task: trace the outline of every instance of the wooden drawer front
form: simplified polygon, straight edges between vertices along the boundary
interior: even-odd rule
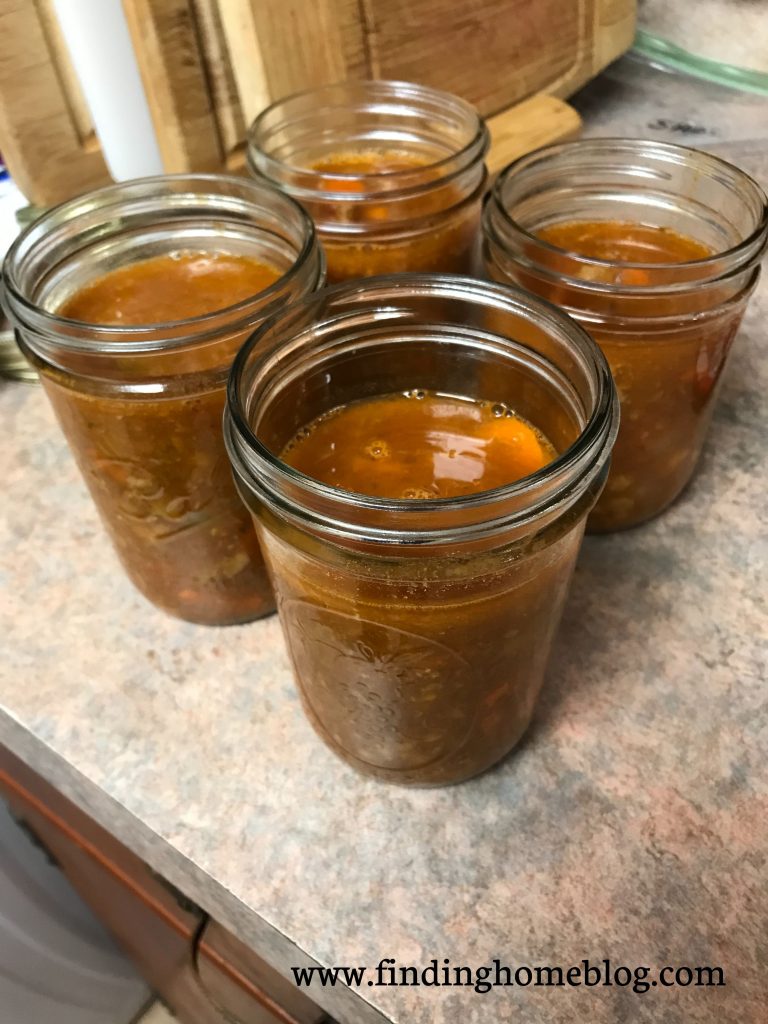
[[[246,946],[217,923],[209,920],[201,934],[196,951],[196,963],[201,985],[212,1002],[230,1019],[237,1024],[333,1024],[330,1018],[305,995]]]
[[[175,1012],[183,1024],[222,1024],[222,1018],[201,991],[193,963],[194,939],[203,922],[201,914],[179,905],[174,897],[141,861],[43,780],[5,750],[0,747],[0,794],[7,802],[13,814],[49,854],[94,913],[113,935],[147,982]]]
[[[0,794],[4,795],[12,806],[20,800],[26,809],[33,809],[56,829],[64,833],[70,842],[99,863],[131,889],[176,932],[186,938],[192,937],[199,929],[204,915],[202,911],[149,869],[146,864],[85,813],[5,748],[0,745]],[[25,809],[23,817],[28,817]]]

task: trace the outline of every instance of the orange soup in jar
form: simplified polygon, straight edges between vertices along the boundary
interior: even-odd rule
[[[249,136],[248,160],[253,172],[272,181],[299,201],[312,216],[326,254],[329,283],[385,273],[416,271],[470,272],[474,265],[479,226],[480,204],[487,176],[483,160],[488,148],[488,131],[474,108],[451,94],[408,83],[373,81],[330,86],[293,96],[272,105],[256,119]]]
[[[605,490],[590,517],[589,530],[610,531],[640,524],[661,512],[679,495],[692,476],[706,436],[722,374],[745,307],[759,275],[759,262],[766,245],[766,198],[759,186],[745,173],[713,155],[656,142],[595,139],[545,148],[509,166],[499,177],[484,213],[484,256],[487,273],[495,279],[518,283],[555,303],[579,320],[595,337],[608,358],[621,402],[621,425]]]
[[[225,177],[167,177],[117,185],[69,202],[45,215],[17,241],[5,265],[5,281],[11,311],[121,561],[133,583],[154,605],[191,622],[221,625],[251,620],[270,612],[275,604],[251,520],[234,488],[221,434],[226,379],[235,351],[268,310],[307,293],[322,282],[322,263],[309,221],[294,203],[273,189]]]
[[[373,279],[320,293],[272,319],[240,352],[231,376],[224,436],[241,492],[253,514],[271,577],[302,703],[313,726],[332,750],[358,770],[386,781],[412,785],[445,785],[471,777],[494,764],[517,743],[530,722],[588,514],[599,491],[616,429],[617,405],[606,362],[588,336],[559,312],[516,290],[458,277],[411,275]]]

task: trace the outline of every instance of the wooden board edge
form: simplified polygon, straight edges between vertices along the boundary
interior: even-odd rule
[[[493,178],[512,161],[544,145],[572,138],[578,135],[581,129],[581,118],[577,111],[562,99],[543,93],[538,93],[486,119],[491,137],[491,146],[486,163]]]

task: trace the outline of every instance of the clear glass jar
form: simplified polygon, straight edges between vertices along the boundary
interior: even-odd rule
[[[245,338],[269,313],[323,285],[323,262],[310,219],[295,202],[269,186],[235,178],[193,175],[150,178],[111,186],[74,199],[47,212],[19,237],[9,252],[3,270],[6,303],[22,347],[36,368],[122,563],[137,588],[158,607],[189,621],[219,625],[247,621],[273,611],[274,602],[251,521],[234,488],[221,434],[227,375],[235,354]],[[55,312],[87,283],[119,267],[178,250],[232,253],[262,260],[283,273],[273,285],[257,295],[216,312],[176,322],[145,326],[99,326],[65,318]]]
[[[515,745],[529,724],[581,540],[585,519],[601,487],[617,426],[617,403],[607,364],[585,331],[554,308],[515,289],[460,277],[416,275],[375,279],[331,288],[275,317],[247,343],[235,361],[229,386],[224,435],[241,492],[253,513],[305,710],[322,739],[358,770],[398,784],[437,785],[457,782],[489,768]],[[503,402],[549,437],[560,456],[541,471],[502,488],[453,499],[386,500],[340,490],[311,479],[282,462],[278,454],[317,415],[360,398],[414,389]]]
[[[675,145],[634,139],[590,139],[543,148],[513,163],[500,174],[484,209],[484,263],[490,278],[520,285],[560,306],[588,329],[608,358],[621,402],[621,424],[607,484],[587,526],[591,531],[610,531],[634,526],[660,513],[679,495],[693,474],[708,428],[724,366],[748,300],[757,281],[768,232],[768,209],[763,191],[746,173],[713,155]],[[625,222],[665,228],[707,246],[713,256],[681,263],[622,263],[586,258],[539,240],[536,233],[554,224],[581,221]]]
[[[248,137],[248,160],[251,171],[271,181],[299,201],[313,218],[327,258],[329,283],[386,273],[430,271],[468,273],[474,268],[479,232],[480,205],[487,178],[484,160],[490,141],[485,124],[471,105],[451,94],[415,84],[389,81],[367,81],[332,85],[292,96],[271,105],[255,120]]]

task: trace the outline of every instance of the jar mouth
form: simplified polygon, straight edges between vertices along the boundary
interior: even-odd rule
[[[631,311],[617,312],[624,307],[616,307],[610,315],[611,326],[618,330],[624,323],[631,332],[637,332],[639,319],[653,324],[654,330],[672,333],[689,330],[688,319],[693,318],[699,323],[729,315],[731,309],[744,303],[754,290],[760,275],[759,255],[745,266],[737,266],[718,276],[663,285],[621,285],[588,280],[548,268],[542,263],[516,250],[513,263],[539,282],[544,282],[551,291],[559,290],[557,306],[566,313],[588,327],[605,325],[607,315],[600,305],[589,306],[603,299],[632,301]],[[703,303],[686,315],[678,308],[665,314],[659,312],[659,298],[675,301],[675,297],[692,295],[704,300],[712,296],[712,306]],[[504,271],[498,257],[504,250],[503,236],[496,229],[492,217],[486,216],[484,230],[489,259]],[[622,268],[648,267],[661,268],[680,265],[621,263]],[[586,303],[581,305],[570,303],[563,283]],[[567,251],[548,245],[552,253],[563,254]],[[606,261],[596,261],[607,269],[617,266]]]
[[[19,235],[10,248],[2,268],[2,281],[8,309],[16,323],[35,337],[47,338],[74,351],[109,354],[145,354],[209,343],[225,330],[230,333],[249,329],[256,318],[268,316],[296,283],[314,256],[318,262],[318,282],[324,278],[324,262],[312,220],[300,204],[272,185],[233,176],[210,174],[170,174],[136,179],[94,190],[51,208]],[[50,279],[56,267],[41,266],[36,278],[27,283],[22,279],[31,261],[48,257],[52,232],[64,232],[67,226],[82,223],[82,228],[62,244],[58,267],[94,243],[106,242],[130,222],[132,232],[162,230],[173,224],[173,246],[165,245],[161,252],[185,247],[177,243],[183,235],[180,225],[193,220],[200,223],[211,220],[232,226],[247,229],[246,243],[261,242],[264,250],[255,254],[269,260],[267,253],[282,246],[290,264],[267,288],[236,303],[190,318],[137,325],[105,325],[64,317],[40,304],[38,290],[43,278]],[[217,231],[209,234],[214,247],[217,240],[227,236]],[[260,214],[266,218],[264,226],[256,223]],[[105,266],[100,271],[105,274],[112,268]],[[100,274],[89,274],[88,282]]]
[[[483,160],[490,146],[490,135],[484,121],[471,104],[448,92],[408,82],[393,80],[369,80],[357,82],[343,82],[292,94],[270,105],[256,117],[248,132],[247,161],[252,172],[289,187],[292,195],[300,201],[318,200],[356,204],[374,201],[394,201],[413,198],[449,183]],[[311,149],[316,150],[319,135],[320,148],[332,155],[349,151],[369,151],[430,144],[437,155],[410,168],[353,173],[319,170],[296,158],[296,145],[304,145],[302,133],[307,135]],[[286,138],[299,133],[299,141],[292,150]],[[327,118],[332,125],[318,132],[315,128]],[[448,129],[453,137],[451,148],[446,143]],[[410,122],[423,118],[426,125],[417,126]]]
[[[618,430],[618,402],[606,359],[586,331],[552,305],[516,288],[453,275],[405,274],[367,278],[364,282],[334,285],[296,303],[264,323],[246,342],[234,361],[229,380],[224,432],[235,475],[282,516],[319,527],[326,535],[387,544],[402,543],[405,532],[409,544],[446,543],[467,535],[488,536],[532,520],[546,509],[554,512],[572,506],[605,462]],[[556,334],[584,375],[590,394],[579,434],[554,460],[535,473],[490,490],[449,498],[417,499],[382,498],[334,487],[294,469],[257,435],[253,413],[268,402],[283,381],[299,380],[301,370],[292,365],[314,345],[319,359],[349,350],[360,356],[381,343],[388,345],[391,359],[396,359],[393,340],[405,345],[417,340],[436,345],[459,345],[511,359],[514,341],[475,325],[434,321],[432,335],[422,335],[408,303],[426,298],[439,301],[481,302],[485,312],[512,313]]]
[[[418,238],[440,228],[448,218],[461,216],[464,211],[479,206],[486,191],[488,180],[488,175],[483,167],[482,174],[472,192],[458,194],[455,202],[438,207],[425,214],[398,217],[374,223],[377,242],[389,241],[406,242],[411,238]],[[315,218],[316,229],[322,233],[323,244],[329,247],[335,243],[347,244],[358,236],[362,241],[371,235],[371,222],[365,221],[321,219],[316,213]],[[387,192],[386,197],[409,202],[414,199],[414,193]],[[376,198],[369,195],[365,197],[364,203],[376,204]],[[440,184],[441,190],[446,183],[444,179]],[[335,201],[331,195],[329,205]]]
[[[716,155],[697,149],[651,140],[607,137],[566,142],[543,147],[515,160],[500,173],[486,201],[487,219],[497,216],[497,233],[501,238],[520,242],[532,250],[556,259],[567,258],[568,267],[561,272],[586,290],[636,295],[644,291],[671,291],[717,279],[729,270],[758,262],[768,243],[768,198],[762,188],[750,175]],[[567,175],[578,157],[583,158],[583,169],[616,174],[623,173],[638,191],[653,191],[654,182],[658,192],[669,177],[663,168],[687,168],[695,162],[699,176],[706,176],[725,188],[739,189],[749,204],[750,227],[735,244],[714,250],[711,255],[694,260],[666,262],[615,261],[586,256],[545,241],[516,218],[510,208],[519,198],[514,195],[515,186],[525,174],[560,172]],[[637,283],[588,280],[590,270],[604,273],[617,266],[654,275],[679,276],[679,280],[660,286]],[[601,186],[599,178],[593,178],[581,191],[593,190],[605,200],[609,186]]]

